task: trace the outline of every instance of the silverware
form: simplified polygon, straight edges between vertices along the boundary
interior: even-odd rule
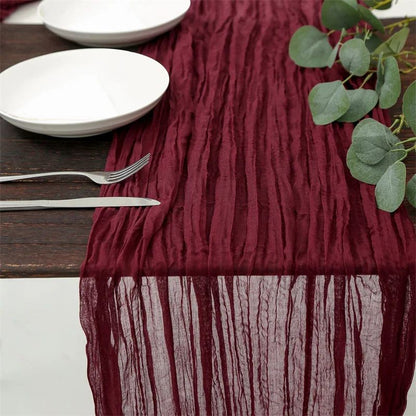
[[[151,206],[160,205],[160,202],[156,200],[148,198],[124,197],[94,197],[90,198],[67,199],[61,200],[18,200],[0,201],[0,211],[31,210],[35,210],[59,208],[86,208],[101,207],[142,206]]]
[[[110,184],[119,182],[124,180],[131,176],[147,165],[150,159],[150,152],[147,155],[131,165],[121,170],[115,171],[105,171],[87,172],[71,171],[51,172],[31,174],[8,176],[0,176],[0,182],[5,182],[32,178],[62,175],[74,175],[87,177],[97,184]]]

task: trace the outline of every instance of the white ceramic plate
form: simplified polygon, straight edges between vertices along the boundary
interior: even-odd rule
[[[97,46],[120,47],[142,43],[171,29],[181,21],[190,6],[190,0],[43,0],[39,6],[38,13],[48,29],[60,36],[86,46]]]
[[[169,75],[163,66],[151,58],[136,53],[114,49],[92,49],[88,48],[54,53],[30,59],[10,67],[0,74],[0,115],[12,124],[28,131],[59,137],[80,137],[100,134],[129,123],[139,118],[156,106],[169,85]]]

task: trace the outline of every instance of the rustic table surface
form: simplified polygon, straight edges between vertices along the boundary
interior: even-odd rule
[[[0,277],[48,277],[79,276],[79,269],[84,257],[89,234],[92,223],[93,210],[88,209],[58,210],[7,212],[1,213],[0,254],[1,269]],[[111,133],[88,138],[72,139],[52,138],[20,130],[1,119],[0,124],[0,174],[11,174],[66,170],[103,170],[111,141]],[[26,25],[0,24],[0,52],[1,70],[29,58],[57,51],[79,48],[79,46],[56,36],[40,25]],[[98,196],[100,187],[80,177],[53,177],[4,184],[0,185],[0,199],[53,199]],[[414,79],[414,73],[405,76],[404,86],[409,85]],[[415,156],[409,161],[411,173],[416,173]],[[416,45],[415,26],[408,44]],[[416,210],[408,206],[413,222],[416,223]],[[392,115],[401,113],[399,105],[391,110]]]

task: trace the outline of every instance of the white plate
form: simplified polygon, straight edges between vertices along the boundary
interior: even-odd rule
[[[156,106],[169,85],[169,75],[163,66],[151,58],[136,53],[114,49],[79,49],[45,55],[24,61],[9,68],[0,74],[0,115],[12,124],[28,131],[59,137],[80,137],[100,134],[129,123],[139,118]]]
[[[97,46],[120,47],[142,43],[171,29],[181,21],[190,6],[190,0],[43,0],[39,6],[38,12],[46,27],[59,36],[87,46]]]

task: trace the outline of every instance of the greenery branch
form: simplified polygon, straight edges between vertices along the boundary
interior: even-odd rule
[[[402,203],[405,198],[416,208],[416,174],[406,184],[406,167],[403,162],[410,152],[416,151],[416,137],[401,140],[398,136],[404,128],[410,128],[416,135],[416,81],[412,82],[403,95],[402,114],[398,115],[389,127],[372,118],[363,118],[377,106],[382,109],[388,109],[396,104],[402,92],[401,75],[416,70],[416,66],[407,59],[416,55],[414,48],[405,48],[409,33],[409,25],[416,18],[408,18],[386,26],[372,13],[371,9],[384,9],[391,6],[393,0],[364,0],[365,6],[354,0],[324,0],[321,10],[321,22],[329,31],[325,33],[311,25],[300,27],[292,36],[289,47],[289,56],[297,65],[307,68],[324,68],[339,64],[350,74],[342,80],[319,83],[312,88],[308,97],[309,106],[315,125],[325,125],[335,122],[357,123],[354,128],[346,162],[352,176],[365,183],[375,185],[375,196],[378,208],[388,212],[394,212]],[[375,89],[363,88],[373,76],[376,76]],[[333,47],[329,40],[331,35],[339,39]],[[390,33],[384,41],[380,35],[386,36],[386,31]],[[359,88],[352,88],[352,80],[354,85],[359,84]]]

